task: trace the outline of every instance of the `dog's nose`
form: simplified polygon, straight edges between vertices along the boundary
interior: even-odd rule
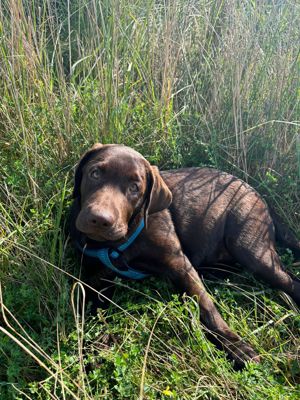
[[[114,217],[110,212],[106,211],[99,211],[95,212],[96,211],[92,212],[88,220],[89,223],[93,226],[99,228],[104,228],[106,229],[112,227],[114,223]]]

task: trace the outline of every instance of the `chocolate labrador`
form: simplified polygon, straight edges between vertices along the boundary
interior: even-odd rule
[[[74,202],[71,217],[71,235],[81,255],[89,284],[99,291],[103,288],[103,279],[117,276],[138,279],[151,275],[156,275],[169,278],[181,291],[196,297],[200,307],[202,321],[214,338],[240,366],[247,360],[259,361],[259,357],[251,347],[232,331],[220,315],[197,272],[204,265],[219,263],[231,259],[248,268],[272,286],[284,291],[300,306],[300,283],[283,270],[280,259],[275,249],[275,227],[267,205],[253,188],[234,176],[211,168],[189,168],[160,172],[135,150],[122,145],[108,145],[96,144],[82,156],[75,173]],[[300,252],[300,242],[287,230],[281,229],[281,235],[290,248]]]

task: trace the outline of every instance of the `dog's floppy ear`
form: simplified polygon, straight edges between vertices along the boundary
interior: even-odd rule
[[[148,199],[145,212],[146,212],[146,215],[155,213],[169,207],[172,201],[172,194],[168,187],[160,175],[157,166],[150,166],[150,169],[148,170],[149,182],[149,189]]]
[[[82,177],[82,170],[84,166],[89,160],[99,149],[103,147],[104,146],[100,143],[96,143],[93,147],[86,152],[84,154],[79,161],[75,171],[74,185],[73,192],[73,198],[76,198],[80,196],[80,188]]]

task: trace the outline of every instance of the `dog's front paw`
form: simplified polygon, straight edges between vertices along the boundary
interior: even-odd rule
[[[230,341],[226,340],[223,344],[224,349],[225,349],[229,356],[234,362],[234,366],[238,369],[242,368],[244,367],[246,362],[253,361],[251,362],[259,363],[260,361],[260,357],[249,344],[241,340],[235,341]]]

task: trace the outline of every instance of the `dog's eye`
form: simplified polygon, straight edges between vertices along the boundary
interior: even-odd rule
[[[139,192],[139,187],[136,183],[132,183],[129,187],[129,191],[133,194],[135,194]]]
[[[99,168],[97,168],[93,169],[90,173],[90,177],[94,179],[99,179],[101,174],[101,172]]]

